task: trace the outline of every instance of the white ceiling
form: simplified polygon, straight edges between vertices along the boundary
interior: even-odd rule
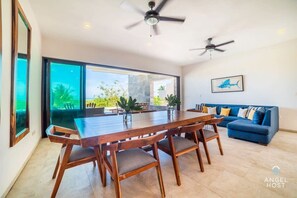
[[[30,0],[32,6],[41,29],[43,37],[50,38],[66,39],[85,43],[92,46],[105,47],[126,51],[172,62],[179,66],[191,64],[207,60],[210,58],[208,53],[203,56],[199,56],[200,51],[189,51],[190,48],[205,47],[205,40],[209,37],[214,37],[213,43],[217,44],[231,40],[235,40],[235,43],[220,48],[227,50],[224,53],[216,52],[211,53],[213,58],[230,55],[236,53],[272,45],[289,40],[297,38],[297,0],[196,0],[171,0],[165,8],[161,11],[160,15],[167,16],[186,16],[187,18],[184,24],[178,24],[167,22],[159,22],[159,27],[161,35],[153,37],[149,37],[149,27],[145,22],[129,31],[124,28],[125,26],[142,19],[142,16],[138,14],[120,7],[122,0]],[[127,0],[143,10],[148,10],[147,4],[148,0]],[[156,0],[157,5],[161,0]]]

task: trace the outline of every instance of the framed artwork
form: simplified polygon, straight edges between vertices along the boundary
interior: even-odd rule
[[[236,75],[238,76],[234,76],[219,78],[211,79],[211,89],[212,93],[232,92],[239,92],[244,91],[243,76],[244,75]]]

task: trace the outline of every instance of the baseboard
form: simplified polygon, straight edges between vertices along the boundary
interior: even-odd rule
[[[297,130],[287,129],[280,128],[279,131],[291,132],[296,133],[297,133]]]
[[[36,145],[35,144],[34,148],[31,153],[30,153],[25,161],[25,162],[20,169],[10,184],[6,190],[5,190],[3,195],[1,195],[1,198],[4,197],[6,197],[9,192],[22,172],[25,167],[35,151],[41,140],[41,138],[40,138]]]

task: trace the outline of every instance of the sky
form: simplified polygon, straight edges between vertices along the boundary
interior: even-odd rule
[[[87,69],[91,67],[87,67],[86,74],[86,97],[87,99],[91,99],[101,94],[102,92],[99,87],[104,83],[104,84],[108,86],[112,86],[116,80],[117,81],[119,82],[118,85],[122,87],[126,90],[128,90],[128,75],[124,74],[118,74],[103,72],[95,71],[91,69]]]
[[[80,90],[81,76],[80,78],[81,67],[77,65],[65,64],[55,63],[51,63],[51,74],[50,78],[51,82],[51,89],[54,89],[55,85],[61,84],[65,85],[67,89],[69,87],[73,96],[74,100],[80,100]],[[117,80],[120,86],[127,90],[128,88],[128,75],[124,74],[116,74],[96,71],[92,70],[89,65],[86,70],[86,99],[91,99],[101,94],[101,90],[99,88],[103,81],[107,86],[111,85]]]

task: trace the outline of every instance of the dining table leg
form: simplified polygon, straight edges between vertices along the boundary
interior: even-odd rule
[[[95,150],[95,153],[97,158],[98,164],[98,168],[100,176],[101,182],[103,185],[103,168],[102,170],[103,162],[101,149],[101,145],[97,145],[99,146],[96,146],[94,150]]]

